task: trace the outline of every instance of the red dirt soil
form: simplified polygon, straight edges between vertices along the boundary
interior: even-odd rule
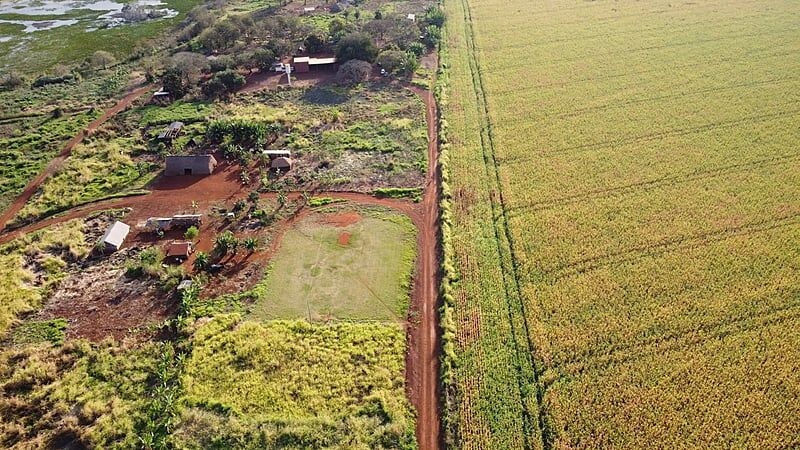
[[[344,212],[338,213],[325,215],[322,221],[323,223],[337,227],[344,227],[349,226],[358,222],[361,220],[361,216],[356,212]]]
[[[342,246],[348,246],[351,236],[352,235],[348,232],[343,232],[339,235],[338,240],[338,244]]]

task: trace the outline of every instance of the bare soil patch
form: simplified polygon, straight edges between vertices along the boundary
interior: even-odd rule
[[[348,246],[351,237],[351,233],[347,232],[341,232],[338,238],[338,244],[342,246]]]
[[[146,336],[154,334],[157,326],[176,312],[177,302],[174,296],[163,292],[152,282],[128,278],[125,274],[124,261],[138,253],[140,249],[134,248],[127,251],[116,254],[108,259],[87,267],[77,267],[68,274],[37,316],[37,320],[45,320],[63,318],[69,322],[66,332],[68,338],[86,338],[97,342],[110,336],[118,340],[128,337],[134,330],[143,331]]]
[[[326,215],[321,219],[322,223],[333,226],[338,227],[346,227],[356,223],[361,220],[361,216],[357,212],[353,211],[346,211]]]

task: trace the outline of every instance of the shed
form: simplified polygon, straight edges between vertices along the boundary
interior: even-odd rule
[[[118,251],[130,231],[130,226],[120,221],[115,221],[105,232],[101,240],[107,249],[114,251]]]
[[[317,57],[297,56],[293,58],[293,71],[299,73],[306,73],[315,68],[325,69],[334,67],[337,61],[336,57]]]
[[[409,13],[407,16],[408,21],[409,20],[414,21],[416,20],[416,15],[412,13]]]
[[[213,155],[205,154],[207,155],[184,155],[180,156],[176,155],[166,157],[166,161],[165,176],[192,175],[210,175],[216,166],[217,162]]]
[[[271,169],[275,169],[281,171],[288,171],[291,169],[293,162],[290,158],[286,157],[278,157],[271,161],[270,166]]]
[[[184,125],[183,122],[179,122],[175,121],[177,122],[173,122],[158,135],[158,140],[167,140],[171,141],[179,135]]]
[[[202,222],[202,214],[182,214],[180,215],[176,215],[171,218],[171,226],[178,228],[187,228],[193,226],[200,226]]]
[[[181,262],[185,261],[189,257],[192,252],[192,244],[189,242],[173,242],[168,246],[165,257],[174,262]]]
[[[315,11],[316,9],[316,7],[312,6],[310,7],[305,7],[303,8],[303,12],[307,14]]]
[[[309,72],[310,68],[309,63],[310,57],[294,57],[293,62],[293,71],[297,73],[305,73]]]

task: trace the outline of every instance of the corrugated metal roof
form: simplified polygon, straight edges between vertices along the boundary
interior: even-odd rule
[[[309,58],[308,61],[309,65],[317,65],[332,64],[336,63],[336,58],[334,57],[329,57],[327,58]]]
[[[176,257],[174,256],[184,257],[188,256],[191,250],[191,244],[188,242],[176,242],[169,245],[166,254],[167,257]]]
[[[102,238],[102,241],[119,249],[130,231],[130,226],[120,221],[115,221],[106,231]]]

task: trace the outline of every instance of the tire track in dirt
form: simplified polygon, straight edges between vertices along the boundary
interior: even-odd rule
[[[90,123],[76,135],[67,142],[59,154],[48,164],[44,170],[27,184],[24,189],[0,216],[0,229],[4,229],[10,220],[14,218],[27,202],[38,190],[45,180],[59,169],[63,163],[70,155],[72,151],[83,139],[116,114],[123,110],[135,100],[150,90],[154,86],[150,85],[145,85],[130,92],[112,107],[104,111],[102,115]]]

